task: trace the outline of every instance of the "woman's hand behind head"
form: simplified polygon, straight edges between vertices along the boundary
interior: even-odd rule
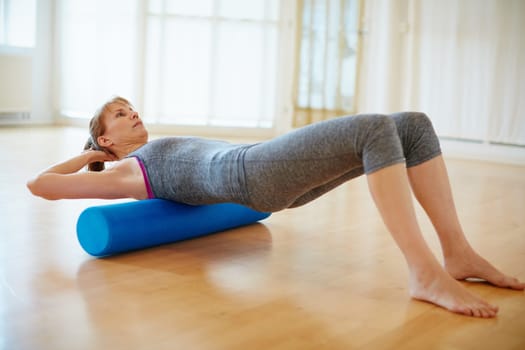
[[[117,159],[119,158],[112,154],[99,150],[88,149],[82,153],[88,155],[88,171],[101,171],[105,169],[104,162],[113,161],[119,160]]]
[[[119,160],[116,156],[103,151],[97,150],[87,150],[82,153],[87,153],[89,156],[89,163],[100,162],[106,162]]]

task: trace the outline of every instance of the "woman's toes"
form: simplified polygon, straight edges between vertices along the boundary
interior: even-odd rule
[[[524,290],[525,288],[525,283],[520,282],[519,280],[515,278],[511,278],[510,285],[509,283],[510,288],[517,290]]]
[[[499,308],[500,307],[496,306],[491,305],[491,310],[495,313],[493,314],[497,314],[499,310]]]
[[[481,317],[484,318],[490,318],[494,316],[493,310],[492,312],[490,309],[485,309],[485,308],[481,310]]]
[[[491,318],[496,316],[498,308],[487,303],[483,301],[481,301],[473,304],[459,305],[451,311],[461,314],[473,317],[482,318]]]
[[[464,305],[462,305],[451,309],[453,312],[468,316],[474,316],[474,314],[472,308],[469,307]]]
[[[500,274],[498,277],[494,278],[493,282],[496,286],[518,290],[523,290],[525,286],[525,284],[521,283],[518,279]]]
[[[483,306],[482,310],[481,308],[482,313],[482,317],[487,318],[491,318],[496,316],[498,311],[498,307],[494,306],[490,304],[486,303],[486,306]]]
[[[498,311],[497,308],[493,308],[488,310],[489,314],[489,317],[496,317]]]
[[[473,307],[472,310],[472,315],[475,317],[482,317],[482,309],[478,307]]]

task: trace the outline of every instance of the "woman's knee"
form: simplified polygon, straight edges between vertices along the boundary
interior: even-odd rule
[[[367,114],[358,116],[357,119],[359,124],[358,128],[361,130],[361,134],[365,134],[368,140],[376,138],[376,137],[381,138],[385,137],[385,135],[397,135],[396,124],[394,120],[389,116],[381,114]]]
[[[362,115],[364,120],[365,120],[368,125],[376,129],[390,128],[391,126],[395,124],[393,120],[390,116],[382,114],[370,114],[366,115]]]
[[[422,112],[405,112],[401,113],[393,114],[392,118],[395,122],[397,127],[400,131],[404,130],[404,131],[409,133],[418,132],[427,132],[434,133],[434,130],[432,122],[428,115]]]
[[[388,165],[404,161],[403,151],[400,139],[397,130],[395,122],[390,116],[378,114],[366,115],[364,117],[366,123],[363,127],[364,132],[360,134],[362,135],[360,147],[364,170],[367,174]]]
[[[400,139],[402,143],[403,149],[407,162],[407,166],[411,166],[419,164],[424,161],[429,159],[436,155],[440,154],[441,151],[438,137],[434,129],[431,119],[425,113],[417,112],[407,112],[397,114],[392,116],[396,123]]]

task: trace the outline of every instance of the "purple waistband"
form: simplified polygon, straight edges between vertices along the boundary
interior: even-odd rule
[[[155,197],[152,190],[149,179],[147,174],[146,169],[142,161],[137,157],[135,157],[137,160],[141,169],[143,176],[146,188],[147,189],[148,199],[152,199],[155,198]]]

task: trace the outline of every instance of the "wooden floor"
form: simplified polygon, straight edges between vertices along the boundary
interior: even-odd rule
[[[48,201],[32,197],[25,187],[26,180],[47,165],[79,152],[86,135],[83,130],[52,128],[0,129],[0,233],[0,349],[352,349],[525,349],[525,293],[498,289],[482,284],[469,283],[466,287],[501,307],[497,319],[486,320],[458,316],[426,303],[410,300],[407,294],[407,271],[401,255],[383,225],[373,205],[362,178],[349,183],[308,206],[275,214],[258,224],[198,239],[103,259],[92,258],[83,251],[76,240],[75,226],[79,213],[86,207],[107,202],[98,200]],[[473,245],[499,268],[525,280],[525,167],[447,159],[461,220]],[[418,216],[429,243],[438,255],[439,247],[429,222],[418,207]]]

